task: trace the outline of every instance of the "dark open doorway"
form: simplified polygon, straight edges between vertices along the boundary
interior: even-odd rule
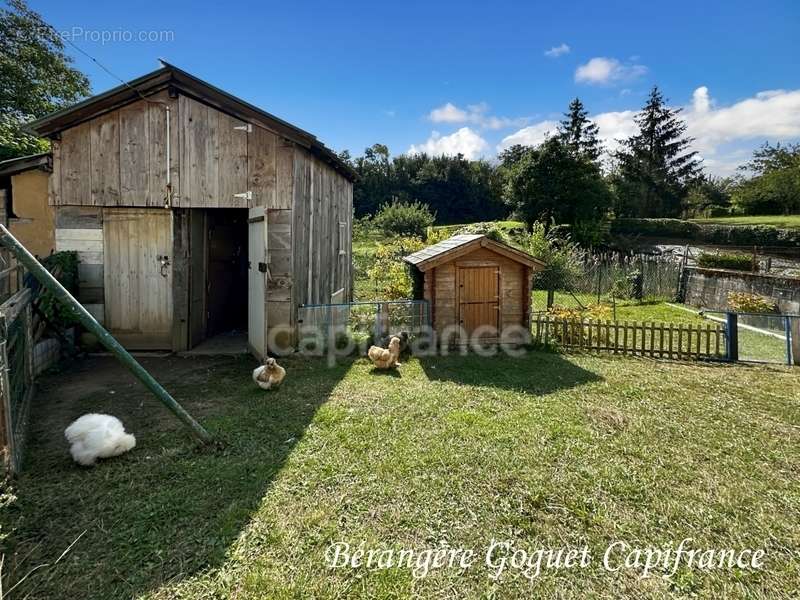
[[[248,214],[247,209],[196,209],[192,211],[190,232],[191,242],[191,282],[189,347],[193,349],[199,345],[223,348],[241,346],[242,350],[246,349],[248,281],[247,270]],[[219,343],[211,344],[213,337]]]

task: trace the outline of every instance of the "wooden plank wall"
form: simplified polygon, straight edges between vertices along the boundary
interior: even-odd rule
[[[249,208],[247,199],[233,197],[249,190],[248,171],[254,172],[254,164],[249,161],[249,145],[257,144],[266,132],[260,128],[254,127],[251,133],[239,128],[246,127],[246,123],[181,94],[179,98],[179,126],[181,167],[181,196],[178,205],[182,207],[211,208]],[[256,145],[252,150],[254,156],[260,157],[262,149]],[[263,159],[255,158],[255,163]]]
[[[52,142],[53,172],[50,178],[49,201],[51,205],[116,206],[163,207],[166,191],[166,111],[163,103],[167,103],[171,110],[171,146],[170,169],[174,193],[180,195],[179,168],[179,134],[178,102],[163,91],[151,97],[152,102],[139,101],[66,130],[61,134],[61,140]]]
[[[294,254],[293,260],[295,277],[294,285],[295,305],[330,303],[338,291],[347,302],[351,299],[352,215],[352,184],[330,167],[298,147],[295,151],[294,168],[295,175],[293,227],[296,233],[293,240]]]
[[[104,290],[103,221],[101,208],[89,207],[60,206],[55,208],[55,235],[57,251],[77,251],[79,260],[78,270],[79,276],[79,300],[102,324],[104,320]]]
[[[458,325],[459,320],[457,302],[456,275],[458,267],[500,266],[500,325],[501,329],[515,325],[527,325],[529,316],[529,296],[522,291],[529,285],[529,269],[524,265],[496,253],[487,248],[480,248],[450,262],[442,264],[425,274],[424,298],[431,303],[432,317],[436,331],[441,333],[446,327]],[[447,339],[442,343],[451,343]]]

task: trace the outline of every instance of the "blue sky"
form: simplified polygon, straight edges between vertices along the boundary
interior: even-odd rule
[[[179,2],[102,3],[77,1],[29,0],[31,8],[116,74],[127,80],[155,69],[158,56],[317,135],[332,148],[358,154],[375,141],[387,144],[393,153],[422,150],[491,157],[510,142],[539,142],[573,97],[579,96],[598,121],[608,145],[630,131],[632,116],[653,84],[659,84],[673,105],[683,106],[697,145],[712,172],[728,173],[761,142],[800,140],[800,1],[650,2],[401,2],[263,2],[259,3]],[[94,93],[103,91],[119,83],[72,48],[77,66],[89,75]],[[104,32],[168,32],[162,41],[102,41]]]

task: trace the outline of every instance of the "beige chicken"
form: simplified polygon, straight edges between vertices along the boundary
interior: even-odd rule
[[[400,353],[401,341],[399,337],[393,336],[389,342],[387,350],[378,346],[371,346],[368,352],[368,356],[376,368],[381,369],[387,369],[394,368],[400,365],[398,361]]]
[[[285,369],[278,365],[274,358],[267,358],[264,364],[253,371],[252,376],[253,381],[261,388],[267,390],[273,389],[279,386],[282,382],[286,374]]]

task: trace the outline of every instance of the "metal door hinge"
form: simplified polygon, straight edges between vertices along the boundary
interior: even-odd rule
[[[259,272],[265,273],[268,271],[268,267],[266,263],[262,262],[259,262],[258,264],[258,268]]]
[[[246,192],[234,194],[233,195],[234,198],[247,200],[249,201],[253,200],[252,191],[246,191]]]
[[[236,126],[234,126],[234,130],[237,130],[244,131],[248,133],[252,132],[252,124],[248,123],[247,124]]]

